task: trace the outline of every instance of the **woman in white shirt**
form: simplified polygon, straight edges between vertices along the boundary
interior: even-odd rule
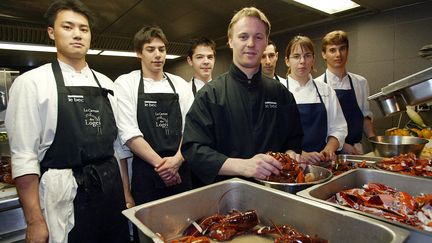
[[[285,52],[285,61],[288,68],[287,87],[293,94],[297,103],[301,118],[304,133],[302,157],[307,161],[311,163],[316,163],[322,161],[326,161],[335,159],[337,150],[341,150],[347,133],[347,125],[335,92],[331,87],[324,83],[320,82],[315,82],[310,74],[315,61],[314,50],[312,41],[307,36],[296,36],[289,42]]]

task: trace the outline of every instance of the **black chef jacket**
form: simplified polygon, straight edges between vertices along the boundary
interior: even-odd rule
[[[237,67],[232,63],[228,72],[219,76],[210,82],[197,92],[194,102],[187,115],[183,137],[182,151],[184,158],[188,161],[193,172],[203,183],[208,184],[227,178],[217,175],[227,158],[239,158],[248,159],[259,153],[264,153],[268,151],[279,151],[284,152],[289,149],[300,152],[302,143],[303,133],[298,109],[293,95],[278,81],[262,76],[261,70],[250,79]]]

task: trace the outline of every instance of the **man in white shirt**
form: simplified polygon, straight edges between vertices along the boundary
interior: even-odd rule
[[[191,41],[191,46],[188,52],[187,62],[193,69],[194,73],[191,82],[193,94],[195,95],[197,91],[201,89],[207,82],[211,81],[212,77],[212,73],[215,62],[215,57],[216,53],[215,49],[216,45],[214,41],[205,37],[193,39]]]
[[[261,66],[263,75],[266,75],[267,77],[275,79],[279,81],[286,87],[287,87],[286,79],[283,78],[275,74],[276,65],[278,60],[278,54],[275,43],[269,39],[268,44],[266,48],[263,53],[261,60]]]
[[[134,48],[141,63],[141,69],[120,76],[115,82],[118,100],[119,117],[118,121],[119,135],[122,144],[127,146],[133,153],[132,168],[131,193],[127,192],[129,185],[124,185],[127,201],[131,205],[140,204],[182,192],[191,188],[190,174],[188,166],[185,162],[179,148],[182,137],[185,116],[194,99],[189,83],[180,77],[163,71],[165,61],[167,40],[162,30],[156,26],[147,26],[138,31],[134,37]],[[124,157],[121,161],[123,174],[127,174],[127,163]],[[128,179],[123,181],[128,184]]]
[[[127,221],[121,213],[125,204],[118,164],[114,156],[114,142],[117,136],[116,120],[116,102],[113,95],[114,83],[104,75],[90,69],[86,62],[85,56],[90,46],[91,38],[92,12],[79,1],[63,0],[52,3],[45,14],[48,24],[48,36],[55,42],[57,57],[53,62],[34,69],[16,78],[10,90],[10,99],[5,122],[9,138],[12,156],[12,172],[27,223],[26,242],[56,242],[125,242],[129,239]]]
[[[348,59],[349,43],[347,35],[344,31],[338,30],[329,33],[323,38],[322,45],[322,56],[327,64],[327,68],[326,72],[316,79],[327,83],[335,90],[346,120],[348,125],[348,134],[344,143],[342,153],[349,154],[363,154],[363,149],[361,143],[363,131],[367,137],[375,136],[375,132],[372,120],[372,113],[369,107],[369,102],[367,99],[369,95],[369,87],[366,79],[359,75],[347,72],[346,65]]]

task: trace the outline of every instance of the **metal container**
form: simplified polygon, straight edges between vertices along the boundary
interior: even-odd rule
[[[331,171],[325,168],[319,166],[309,165],[305,168],[305,174],[308,173],[312,173],[316,179],[317,180],[311,181],[313,182],[297,183],[285,183],[275,182],[257,179],[255,179],[259,184],[272,188],[286,192],[295,194],[297,192],[317,184],[322,183],[329,180],[333,175]]]
[[[384,116],[390,116],[398,114],[401,112],[406,110],[406,103],[402,96],[398,93],[391,94],[389,95],[385,95],[381,92],[378,93],[369,97],[369,100],[375,100],[380,110]]]
[[[374,154],[384,157],[392,157],[411,152],[419,156],[424,147],[429,141],[426,139],[416,137],[408,136],[376,136],[369,138],[370,143],[371,142]]]
[[[405,88],[400,91],[408,105],[416,105],[421,104],[427,102],[432,99],[432,79],[429,79],[415,85],[408,87]]]
[[[220,212],[224,213],[232,209],[245,210],[256,209],[262,224],[271,226],[270,220],[276,224],[290,224],[301,232],[314,236],[316,235],[332,242],[350,242],[354,243],[373,242],[403,242],[407,235],[407,231],[398,227],[359,215],[344,211],[290,194],[286,193],[254,183],[234,178],[169,197],[144,204],[123,211],[123,214],[135,224],[143,234],[142,243],[151,239],[155,242],[162,242],[155,233],[160,233],[168,240],[181,236],[181,234],[194,220]],[[236,238],[231,242],[273,242],[272,239],[247,235],[243,237]],[[253,240],[246,237],[255,237]]]
[[[352,208],[343,206],[327,201],[330,197],[343,190],[354,188],[360,188],[369,182],[375,182],[385,184],[398,190],[406,192],[412,195],[418,195],[422,193],[432,193],[432,180],[418,177],[413,177],[380,170],[366,169],[355,169],[334,177],[333,179],[325,183],[311,187],[297,193],[297,195],[345,210],[353,212],[390,223],[410,230],[411,234],[407,242],[432,242],[432,232],[421,230],[411,226],[387,219],[371,214],[356,210]]]

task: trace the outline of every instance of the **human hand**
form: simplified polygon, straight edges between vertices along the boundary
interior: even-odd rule
[[[335,151],[332,150],[327,148],[324,148],[320,153],[323,155],[324,159],[322,160],[323,162],[332,161],[336,160],[336,155]]]
[[[342,151],[344,154],[359,155],[360,153],[360,151],[356,151],[358,150],[353,146],[349,144],[345,143],[344,143]]]
[[[302,156],[305,162],[309,163],[314,164],[318,163],[322,161],[325,161],[325,155],[320,152],[309,152],[303,151],[301,156]]]
[[[166,182],[171,181],[178,171],[183,161],[183,160],[182,156],[177,156],[177,154],[174,156],[168,157],[164,157],[159,165],[155,167],[155,171],[158,173],[162,180]]]
[[[177,172],[174,176],[167,180],[164,180],[164,182],[167,188],[168,187],[173,186],[181,183],[182,182],[180,174]]]
[[[125,190],[125,194],[124,197],[125,195],[126,208],[131,208],[135,206],[136,205],[134,200],[129,190],[127,193]]]
[[[49,235],[48,228],[45,221],[43,220],[44,219],[33,222],[27,224],[26,235],[26,243],[47,243],[49,238]]]
[[[248,177],[252,177],[260,179],[265,179],[272,174],[279,174],[282,167],[281,163],[271,156],[264,154],[258,154],[253,157],[249,159],[244,160],[241,164],[242,166],[241,171],[241,175]]]

